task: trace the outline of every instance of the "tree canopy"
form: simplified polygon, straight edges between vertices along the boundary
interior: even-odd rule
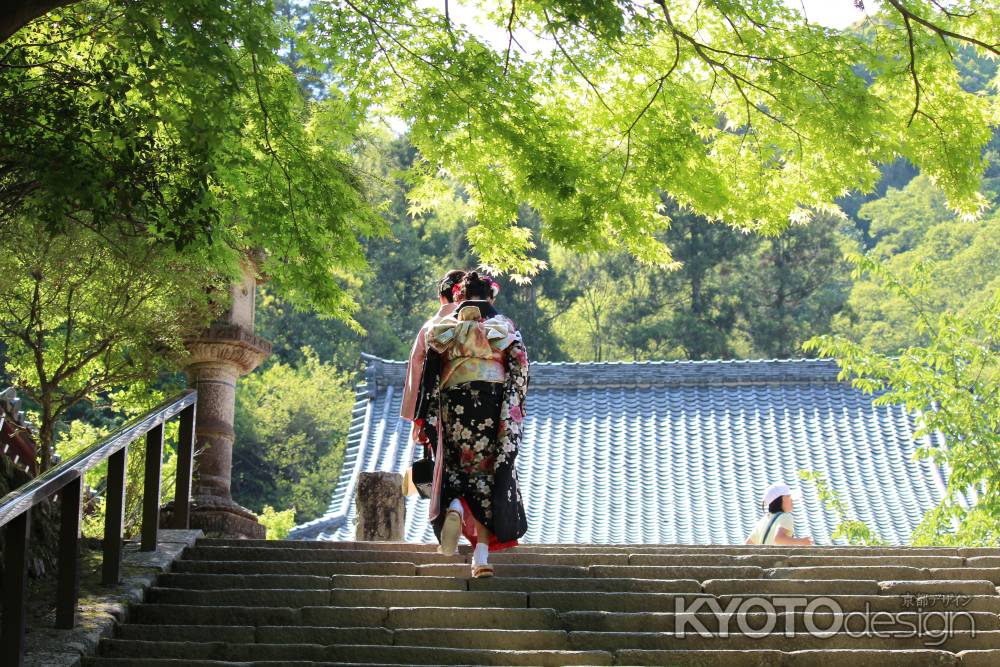
[[[516,224],[518,203],[525,202],[540,213],[548,239],[580,249],[624,248],[641,259],[670,265],[670,251],[654,237],[669,224],[660,205],[661,190],[696,213],[744,229],[775,233],[852,189],[871,190],[879,176],[879,165],[904,157],[939,184],[956,210],[969,215],[981,210],[982,149],[999,117],[995,99],[964,91],[955,58],[958,47],[968,44],[985,55],[997,55],[1000,13],[995,3],[959,2],[944,8],[938,3],[898,0],[883,3],[872,19],[855,31],[834,31],[807,22],[795,3],[718,0],[707,2],[537,0],[524,3],[483,3],[490,21],[510,35],[504,49],[449,21],[446,10],[414,2],[314,2],[308,59],[333,65],[342,85],[366,105],[379,104],[408,121],[428,180],[446,171],[469,190],[470,215],[478,224],[468,232],[474,248],[488,264],[532,273],[530,231]],[[532,55],[517,46],[519,31],[537,36],[549,47]],[[429,183],[410,195],[433,200],[440,191]]]
[[[858,29],[840,32],[812,24],[792,2],[724,0],[673,2],[546,0],[482,3],[484,19],[510,36],[501,46],[450,20],[449,5],[431,6],[417,0],[334,0],[308,3],[308,21],[276,23],[272,3],[253,0],[137,3],[93,0],[64,6],[12,33],[0,58],[0,111],[5,117],[0,201],[7,216],[29,200],[57,227],[69,216],[86,224],[120,223],[181,244],[211,236],[227,247],[261,246],[270,253],[265,271],[293,298],[347,319],[352,307],[342,288],[362,261],[357,237],[381,231],[344,156],[366,114],[391,113],[409,122],[420,157],[411,199],[416,211],[443,201],[443,178],[458,182],[468,194],[469,240],[480,259],[498,269],[534,274],[543,261],[531,254],[538,236],[517,221],[522,203],[538,211],[547,238],[577,250],[623,249],[641,260],[671,266],[669,246],[656,236],[670,225],[660,194],[697,214],[743,229],[776,233],[849,192],[875,188],[880,166],[904,157],[937,183],[956,212],[974,216],[985,204],[979,192],[990,128],[1000,117],[996,98],[969,91],[962,84],[996,82],[996,71],[959,72],[969,53],[997,56],[1000,12],[995,2],[888,0]],[[290,71],[276,60],[282,37],[293,37],[298,66],[322,73],[324,101],[304,104]],[[529,53],[517,36],[530,35],[545,47]]]
[[[278,59],[282,29],[270,4],[247,0],[223,3],[198,0],[194,2],[82,2],[60,8],[20,29],[0,47],[0,230],[29,213],[39,224],[39,232],[59,234],[72,224],[99,232],[112,248],[136,237],[199,257],[205,273],[234,275],[239,258],[254,251],[265,257],[261,270],[294,302],[349,320],[353,305],[344,288],[364,262],[358,237],[383,233],[385,228],[365,190],[350,152],[360,120],[333,94],[320,103],[306,100],[292,71]]]

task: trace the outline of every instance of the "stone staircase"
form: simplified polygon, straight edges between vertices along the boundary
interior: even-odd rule
[[[760,667],[915,667],[951,665],[1000,666],[1000,549],[698,546],[656,545],[525,545],[490,556],[497,572],[494,578],[470,579],[468,544],[454,557],[435,554],[434,545],[385,542],[278,542],[201,539],[148,591],[142,604],[134,604],[114,637],[101,640],[98,656],[84,659],[84,667],[271,667],[357,665],[650,665]],[[952,622],[948,636],[866,636],[863,631],[865,608],[882,620],[875,629],[917,635],[905,623],[926,623],[933,632]],[[737,610],[745,612],[728,618],[712,613],[712,605]],[[829,636],[813,636],[807,629],[825,630],[833,626],[841,629]],[[762,637],[756,632],[773,623],[774,631]],[[815,614],[805,614],[804,602],[812,603]],[[906,618],[875,612],[908,612]],[[768,602],[778,606],[774,613],[764,611]]]

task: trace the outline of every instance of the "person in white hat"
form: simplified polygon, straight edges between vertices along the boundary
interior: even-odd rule
[[[814,543],[811,537],[795,538],[794,534],[793,499],[801,498],[801,491],[780,483],[771,485],[765,492],[762,499],[762,509],[768,510],[757,523],[745,544],[806,546],[810,546]]]

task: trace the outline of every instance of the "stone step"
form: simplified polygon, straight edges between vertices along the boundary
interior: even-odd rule
[[[966,651],[957,655],[939,650],[920,650],[878,651],[855,650],[809,651],[786,652],[770,650],[732,651],[663,651],[623,650],[616,653],[617,665],[670,665],[674,667],[706,667],[711,666],[740,667],[850,667],[958,667],[995,667],[1000,653],[995,651]],[[251,663],[222,661],[182,660],[151,658],[104,658],[84,657],[82,667],[249,667],[384,667],[396,667],[407,662],[366,662],[256,661]],[[477,667],[453,662],[449,667]]]
[[[182,558],[190,560],[239,561],[280,561],[295,563],[303,561],[320,562],[341,562],[345,561],[366,563],[375,562],[446,563],[467,562],[471,556],[449,556],[432,552],[393,551],[383,550],[313,549],[286,549],[276,548],[224,546],[195,546],[185,550]]]
[[[878,593],[851,593],[848,586],[833,594],[830,588],[808,580],[747,580],[756,584],[799,583],[799,589],[753,589],[746,591],[726,592],[727,579],[706,583],[706,593],[690,592],[647,592],[567,591],[387,589],[337,588],[322,590],[292,589],[185,589],[153,587],[147,591],[146,602],[168,605],[282,607],[346,606],[351,607],[377,606],[381,607],[452,606],[531,607],[617,611],[674,611],[679,600],[689,601],[700,598],[726,603],[733,598],[795,596],[814,602],[817,597],[844,605],[847,611],[864,610],[866,605],[872,610],[897,610],[916,606],[922,599],[925,605],[949,605],[969,611],[1000,612],[1000,595],[961,594],[945,591],[918,598],[919,591],[900,588]],[[489,586],[488,580],[475,580],[474,586]],[[875,582],[857,582],[866,586]]]
[[[186,604],[207,604],[204,600],[234,595],[228,602],[250,599],[273,606],[311,606],[326,603],[330,598],[330,593],[362,589],[425,591],[522,591],[701,593],[718,596],[723,595],[917,595],[940,594],[963,595],[997,595],[996,586],[988,581],[964,580],[931,580],[889,581],[834,579],[711,579],[701,583],[693,579],[680,580],[597,577],[520,577],[462,578],[419,575],[410,576],[334,575],[328,578],[292,575],[245,575],[233,577],[210,575],[167,575],[160,577],[159,585],[150,592],[150,601]],[[183,586],[188,581],[194,586]]]
[[[496,576],[485,578],[471,578],[467,579],[469,590],[501,590],[535,592],[540,591],[612,592],[698,593],[702,592],[702,586],[698,581],[691,579],[672,580],[668,579],[655,579],[592,577],[572,578],[568,577],[540,578]]]
[[[145,641],[244,644],[318,644],[323,645],[346,644],[463,647],[473,645],[478,648],[526,650],[533,649],[568,649],[567,631],[559,629],[498,629],[485,627],[465,628],[454,628],[444,625],[427,627],[390,629],[378,627],[286,626],[202,626],[176,625],[125,625],[116,638],[124,640]]]
[[[248,607],[240,605],[215,605],[209,606],[197,605],[147,603],[135,603],[129,606],[129,622],[154,625],[184,623],[190,625],[289,625],[310,624],[306,612],[315,609],[325,609],[329,607],[306,607],[300,608],[260,606]],[[351,615],[360,619],[353,622],[368,625],[381,625],[384,621],[387,610],[383,607],[354,607],[341,609],[349,610]]]
[[[408,664],[463,662],[480,657],[487,660],[476,664],[567,664],[558,660],[568,654],[577,659],[582,653],[594,658],[599,652],[609,665],[617,655],[620,663],[624,651],[757,651],[762,650],[797,651],[877,650],[881,651],[926,650],[929,638],[917,636],[854,636],[844,633],[825,636],[774,634],[762,637],[731,635],[726,637],[691,635],[680,637],[658,632],[525,631],[470,629],[418,629],[387,631],[381,637],[371,628],[316,628],[309,643],[297,641],[311,629],[296,628],[282,636],[278,632],[289,628],[275,628],[274,638],[280,642],[240,643],[183,641],[107,639],[100,642],[100,655],[114,658],[135,658],[145,656],[180,659],[244,661],[279,660],[392,660],[389,656],[409,653]],[[933,649],[954,652],[967,650],[1000,650],[1000,630],[974,633],[956,632],[941,640],[934,638]],[[383,641],[362,644],[322,643],[365,636]],[[541,662],[519,662],[527,658],[541,659]],[[568,664],[600,664],[574,662]]]
[[[907,594],[930,595],[938,594],[955,595],[997,595],[997,586],[990,581],[980,580],[955,580],[938,579],[918,581],[911,580],[897,581],[882,581],[878,583],[882,594],[902,595]]]
[[[931,649],[909,650],[812,650],[783,652],[779,650],[657,650],[623,649],[615,653],[616,664],[637,666],[710,667],[956,667],[960,664],[957,656],[946,651]]]
[[[124,640],[158,642],[177,642],[247,644],[261,643],[272,644],[323,644],[350,643],[392,645],[393,641],[393,630],[375,626],[342,627],[297,625],[263,626],[235,626],[149,625],[125,624],[115,638]]]
[[[197,589],[307,589],[318,590],[331,587],[332,576],[290,574],[243,574],[239,575],[225,574],[190,573],[165,573],[158,576],[156,586],[164,588]]]
[[[149,625],[170,625],[182,623],[189,625],[222,626],[237,624],[241,626],[322,626],[333,627],[362,626],[395,628],[432,627],[526,629],[564,629],[554,609],[503,607],[453,607],[449,606],[405,607],[336,607],[328,606],[296,608],[272,607],[245,607],[169,605],[142,603],[130,606],[130,620],[135,623]]]
[[[861,579],[878,581],[893,580],[971,580],[1000,582],[1000,568],[920,568],[904,566],[813,566],[783,567],[766,569],[756,566],[711,566],[689,565],[666,566],[598,565],[584,566],[495,563],[497,577],[596,577],[656,579],[692,579],[702,582],[712,579],[740,579],[763,578],[786,579]],[[465,563],[416,564],[407,562],[295,562],[291,564],[286,561],[214,561],[180,560],[173,565],[173,573],[160,581],[181,582],[186,580],[176,575],[276,575],[310,577],[329,577],[340,574],[403,576],[426,575],[436,577],[469,578],[470,566]],[[190,588],[203,587],[202,580],[190,578]],[[219,579],[228,582],[236,579]]]
[[[596,565],[669,566],[682,566],[786,568],[832,566],[848,567],[899,566],[918,568],[966,568],[965,558],[959,556],[915,555],[882,556],[757,554],[738,555],[730,554],[688,554],[596,553],[516,553],[516,549],[491,554],[490,561],[495,564],[572,566],[587,567]],[[185,561],[261,561],[295,563],[349,562],[374,564],[384,562],[411,563],[418,565],[452,565],[450,572],[458,570],[454,567],[469,563],[469,553],[449,556],[425,551],[407,551],[306,548],[285,549],[269,547],[197,546],[184,551]],[[316,571],[302,571],[301,574],[316,574]],[[986,562],[981,562],[976,567],[987,567]]]
[[[424,590],[416,589],[333,589],[320,590],[276,589],[183,589],[152,587],[146,593],[146,601],[151,603],[208,606],[308,607],[325,605],[342,606],[474,606],[527,607],[527,593],[512,591]]]
[[[965,559],[960,556],[930,555],[895,555],[891,557],[873,556],[839,556],[817,555],[792,555],[787,558],[785,567],[828,566],[835,565],[864,567],[889,565],[925,568],[965,567]]]
[[[201,538],[197,540],[197,546],[255,548],[300,549],[356,550],[408,551],[432,553],[436,552],[437,543],[422,543],[399,541],[321,541],[299,540],[273,540],[210,538]],[[465,550],[471,553],[472,549],[470,545],[460,544],[459,550]]]
[[[888,565],[870,565],[861,567],[845,565],[835,565],[833,566],[813,566],[779,567],[762,570],[762,577],[770,579],[836,579],[899,580],[911,579],[918,580],[930,579],[930,569],[919,567]],[[957,572],[964,571],[964,568],[953,568]],[[948,578],[963,578],[957,576]],[[977,576],[971,578],[982,579]],[[724,570],[729,568],[719,568]],[[719,578],[728,578],[724,576]]]
[[[906,546],[890,547],[830,546],[796,547],[769,545],[681,545],[647,544],[521,544],[507,553],[611,553],[742,554],[773,554],[867,556],[881,557],[897,555],[924,556],[992,557],[1000,558],[1000,547],[910,547]],[[329,549],[411,551],[434,552],[437,544],[399,541],[338,541],[334,542],[291,540],[254,540],[203,538],[197,541],[200,546],[260,547],[284,549]],[[471,553],[471,545],[459,544],[459,551]]]
[[[806,632],[811,628],[834,629],[844,632],[863,632],[874,617],[857,614],[833,614],[820,611],[807,616],[802,610],[769,614],[756,610],[749,613],[735,613],[728,617],[706,611],[689,614],[678,614],[671,612],[631,612],[571,611],[559,613],[558,620],[563,629],[572,631],[581,630],[605,632],[655,632],[672,633],[680,631],[695,632],[703,628],[709,632],[718,632],[727,630],[731,633],[741,632],[745,628],[759,630],[771,622],[776,632],[784,632],[787,628],[797,632]],[[929,617],[919,622],[915,612],[909,616],[896,619],[877,618],[878,630],[899,629],[909,630],[916,623],[924,623],[925,629],[942,629],[948,627],[957,630],[1000,631],[1000,615],[988,612],[956,612],[953,608],[951,617]]]
[[[676,667],[702,667],[721,665],[728,667],[860,667],[958,667],[996,667],[998,656],[994,651],[964,651],[957,655],[943,651],[929,649],[916,651],[863,651],[853,650],[781,652],[765,650],[743,651],[621,651],[617,653],[619,665],[672,665]],[[211,660],[176,660],[152,658],[91,658],[83,658],[83,667],[247,667],[248,663]],[[379,667],[397,667],[400,663],[370,662],[311,662],[283,661],[257,661],[250,663],[255,667]],[[448,667],[476,667],[454,663]],[[983,663],[980,658],[993,661]]]
[[[335,589],[374,589],[469,590],[541,591],[546,590],[647,592],[701,592],[701,583],[692,579],[685,580],[596,577],[533,577],[499,576],[476,579],[465,571],[462,577],[435,576],[367,575],[335,575],[328,577],[289,575],[240,575],[172,574],[161,575],[157,583],[158,587],[200,590],[260,589],[303,589],[310,590]]]
[[[590,568],[599,566],[530,564],[514,563],[495,563],[491,556],[490,561],[494,566],[497,577],[585,577],[590,576]],[[471,575],[470,564],[462,563],[457,564],[422,564],[416,566],[416,573],[422,575],[462,577],[467,577]]]
[[[510,629],[565,630],[562,621],[554,609],[538,608],[483,608],[419,607],[415,608],[393,607],[388,609],[386,627],[395,629],[406,628],[427,628],[440,627],[473,629],[480,628]],[[323,618],[321,613],[316,617]]]
[[[454,567],[450,564],[421,566],[412,562],[394,561],[370,562],[335,561],[297,561],[291,565],[286,561],[248,561],[232,560],[224,561],[202,560],[178,560],[173,563],[172,571],[176,573],[191,574],[231,574],[235,575],[260,574],[287,574],[291,572],[302,575],[329,576],[336,574],[409,575],[417,574],[420,567]],[[468,565],[458,564],[463,571],[469,569]]]
[[[255,608],[210,606],[160,605],[144,603],[131,607],[130,617],[135,624],[152,626],[180,624],[223,627],[238,623],[240,628],[260,626],[384,627],[389,629],[442,627],[464,628],[582,630],[628,632],[674,632],[679,616],[672,611],[654,612],[565,611],[560,613],[548,608],[455,607],[306,607],[299,609],[259,607]],[[940,607],[937,611],[955,614],[952,628],[969,629],[974,620],[976,630],[1000,630],[1000,616],[992,612],[968,611],[960,607]],[[710,612],[710,607],[702,606],[692,615],[711,632],[725,626],[725,618],[720,626],[719,616]],[[778,629],[790,622],[797,630],[805,629],[801,605],[796,612],[775,614]],[[757,607],[751,607],[745,619],[759,628],[765,616]],[[814,614],[817,624],[830,620],[823,628],[832,627],[833,615],[823,608]],[[857,615],[847,615],[846,620],[853,628],[865,620]],[[737,613],[728,619],[730,628],[737,628]],[[925,623],[944,623],[941,618],[925,620]],[[916,608],[896,610],[916,613]]]
[[[835,566],[863,567],[891,565],[924,568],[965,567],[965,559],[958,556],[931,555],[927,556],[903,555],[889,557],[883,556],[860,556],[831,554],[823,555],[748,554],[744,555],[722,554],[693,554],[689,555],[667,554],[630,554],[628,558],[628,565],[667,566],[754,566],[764,568]]]
[[[696,600],[704,600],[703,605],[707,605],[714,601],[724,609],[730,604],[741,604],[752,596],[771,601],[786,598],[797,598],[803,601],[803,605],[810,603],[818,605],[817,599],[841,606],[844,612],[863,611],[902,611],[918,609],[918,600],[915,596],[899,595],[853,595],[841,594],[792,596],[788,594],[721,595],[717,596],[701,594],[572,592],[536,592],[528,594],[529,607],[554,608],[558,611],[581,610],[620,612],[653,611],[660,612],[673,612],[690,608]],[[932,601],[923,609],[942,610],[982,611],[1000,614],[1000,596],[973,595],[958,601],[954,599],[948,607],[945,600]],[[821,611],[828,607],[815,607]],[[956,606],[959,601],[962,606]]]
[[[619,578],[624,577],[633,577],[651,579],[693,579],[699,581],[704,581],[710,579],[733,578],[744,579],[764,577],[766,570],[758,566],[743,566],[665,565],[656,566],[646,565],[594,565],[589,568],[590,576]]]
[[[313,626],[149,626],[131,625],[123,627],[117,638],[131,640],[284,644],[331,644],[354,643],[393,645],[431,645],[457,647],[474,645],[478,648],[539,649],[570,648],[566,643],[567,633],[608,633],[623,636],[631,634],[647,637],[658,635],[682,644],[699,632],[741,634],[760,643],[769,641],[752,635],[766,632],[790,641],[804,637],[811,639],[837,639],[833,643],[849,644],[872,627],[872,618],[864,619],[857,615],[820,614],[807,617],[803,613],[774,615],[750,614],[721,620],[716,614],[701,613],[693,616],[668,614],[613,614],[601,616],[592,612],[568,612],[561,620],[567,628],[506,628],[489,625],[452,625],[457,619],[453,616],[443,616],[415,626],[393,628],[331,625]],[[923,628],[924,634],[935,641],[925,640],[923,645],[937,644],[937,635],[950,629],[961,632],[975,630],[977,634],[985,633],[990,642],[974,645],[978,648],[997,648],[998,626],[995,616],[978,612],[974,617],[964,616],[950,621],[942,618],[925,620],[923,627],[915,616],[893,622],[877,619],[877,630],[881,633],[912,633],[917,626]],[[822,637],[812,637],[808,632],[818,628],[824,633]],[[434,633],[440,633],[441,639],[433,640]],[[786,637],[783,633],[794,633],[794,637]],[[481,637],[490,637],[488,641],[480,641]]]
[[[457,577],[416,575],[410,576],[378,576],[363,574],[346,574],[331,576],[332,588],[337,589],[415,589],[438,590],[469,590],[467,578]]]
[[[957,567],[931,568],[889,565],[848,566],[806,566],[772,568],[764,571],[763,578],[826,579],[872,579],[880,581],[895,580],[961,580],[988,581],[995,585],[1000,584],[1000,568]]]
[[[842,612],[893,612],[921,610],[926,611],[976,611],[996,614],[1000,613],[1000,595],[984,595],[966,596],[960,599],[936,599],[932,596],[923,599],[917,596],[884,594],[876,596],[860,595],[843,595],[799,596],[807,604],[813,604],[816,611],[830,610],[828,604],[837,605]],[[704,596],[708,599],[715,599],[722,609],[733,603],[740,604],[751,598],[744,595],[720,595],[715,598]],[[754,595],[777,606],[781,605],[780,600],[792,597],[787,595]]]
[[[329,662],[303,661],[293,660],[240,662],[211,660],[169,659],[147,658],[127,658],[83,657],[82,662],[82,667],[399,667],[400,663],[393,663],[375,662],[369,663],[347,662]],[[479,667],[475,665],[449,665],[446,667]],[[441,665],[423,665],[420,667],[445,667]]]
[[[768,594],[813,595],[839,594],[844,595],[877,595],[881,593],[878,581],[834,579],[805,580],[799,579],[715,579],[706,581],[702,585],[703,592],[712,595],[747,595]]]
[[[899,667],[1000,665],[1000,549],[808,547],[755,547],[744,545],[525,545],[490,555],[498,576],[471,579],[469,544],[450,557],[435,553],[436,545],[399,542],[346,542],[334,543],[201,539],[147,592],[144,603],[129,605],[128,622],[99,644],[99,657],[86,659],[83,667],[311,667],[399,665],[675,665],[693,667]],[[909,631],[922,612],[925,636],[873,636],[862,633],[877,618],[879,632]],[[906,618],[863,617],[881,612],[907,612]],[[954,633],[942,640],[942,624],[951,622]],[[808,631],[816,627],[837,630],[818,637]],[[769,615],[761,611],[769,600],[778,611]],[[815,613],[807,617],[802,608],[810,602]],[[742,616],[725,615],[742,608]],[[769,625],[771,633],[754,632]]]
[[[1000,567],[983,567],[968,566],[959,568],[927,568],[928,578],[933,579],[969,579],[986,580],[991,582],[996,585],[1000,585]]]
[[[989,650],[971,649],[957,653],[962,667],[995,667],[1000,664],[1000,650]]]
[[[1000,649],[1000,631],[971,632],[957,631],[944,638],[899,635],[895,636],[853,636],[847,633],[839,633],[826,636],[817,636],[799,633],[792,636],[776,633],[758,637],[741,634],[733,634],[725,637],[694,634],[681,637],[659,632],[601,632],[576,631],[568,633],[569,646],[575,650],[600,650],[615,652],[624,649],[667,650],[741,650],[770,649],[787,651],[853,649],[876,650],[918,650],[928,648],[928,642],[933,642],[932,648],[954,652],[972,649]]]
[[[421,665],[438,664],[494,665],[534,665],[542,667],[556,667],[566,665],[612,665],[612,655],[608,652],[547,649],[531,650],[496,649],[476,649],[435,646],[392,646],[377,644],[354,645],[350,644],[327,645],[286,643],[280,644],[229,644],[222,642],[202,643],[105,639],[99,644],[101,657],[141,659],[152,655],[162,659],[189,660],[216,660],[238,662],[253,662],[254,666],[266,661],[335,662],[383,663]]]
[[[775,578],[771,579],[723,579],[709,580],[702,583],[702,592],[713,595],[754,594],[776,594],[821,595],[831,594],[848,595],[877,595],[881,594],[898,595],[917,594],[996,595],[998,590],[992,582],[981,580],[897,580],[884,581],[853,579],[823,579]]]

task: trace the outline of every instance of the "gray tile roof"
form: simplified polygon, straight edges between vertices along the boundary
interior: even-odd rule
[[[915,424],[900,406],[873,407],[871,397],[837,380],[838,366],[828,359],[617,363],[532,363],[523,441],[517,465],[529,526],[521,543],[646,543],[713,544],[742,543],[759,517],[758,501],[765,487],[779,480],[796,486],[798,469],[820,470],[858,516],[892,544],[905,544],[925,511],[943,498],[947,472],[928,461],[913,461]],[[403,471],[418,454],[408,442],[409,423],[398,418],[405,363],[366,356],[366,380],[359,385],[343,468],[326,515],[292,530],[291,539],[353,540],[355,527],[354,491],[359,471]],[[811,484],[801,484],[805,496],[795,509],[796,533],[812,535],[818,544],[830,544],[836,518],[823,509]],[[427,501],[411,495],[406,501],[405,540],[418,542],[437,542],[427,518]]]

